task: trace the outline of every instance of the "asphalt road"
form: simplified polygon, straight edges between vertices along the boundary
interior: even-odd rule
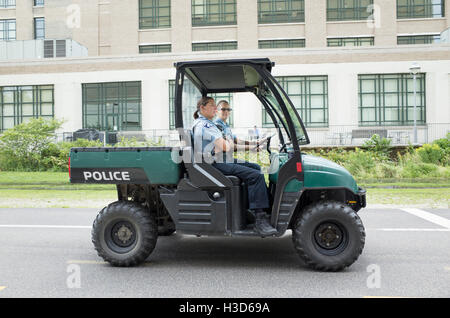
[[[230,238],[194,237],[178,235],[159,238],[156,249],[144,265],[133,268],[115,268],[103,262],[97,255],[90,240],[90,228],[97,211],[90,209],[0,209],[0,297],[220,297],[446,297],[450,297],[450,210],[415,209],[406,211],[401,209],[365,209],[360,212],[367,234],[365,249],[357,262],[343,272],[333,273],[315,272],[302,265],[293,247],[290,233],[281,238]]]

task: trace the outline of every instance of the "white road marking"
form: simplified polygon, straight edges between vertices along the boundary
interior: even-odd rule
[[[450,232],[450,229],[440,229],[420,228],[377,228],[375,229],[366,229],[369,230],[381,231],[390,232]]]
[[[10,225],[0,225],[0,228],[27,228],[46,229],[90,229],[93,227],[91,226],[83,226],[63,225],[16,225],[12,224]]]
[[[432,213],[428,212],[415,208],[402,208],[402,210],[408,213],[438,225],[443,227],[447,229],[450,229],[450,220],[436,215]]]

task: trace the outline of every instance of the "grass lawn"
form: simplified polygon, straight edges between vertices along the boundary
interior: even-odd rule
[[[117,200],[117,195],[115,185],[75,184],[69,184],[68,172],[6,172],[0,171],[0,208],[31,207],[96,208],[100,209],[107,204]],[[450,208],[450,179],[417,179],[415,180],[362,180],[357,183],[361,186],[367,188],[367,196],[368,206],[382,204],[400,206],[417,206],[435,208]]]

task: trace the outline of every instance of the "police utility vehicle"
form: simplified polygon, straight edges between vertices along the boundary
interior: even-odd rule
[[[325,159],[302,153],[300,147],[309,144],[309,138],[299,114],[283,89],[271,73],[274,64],[268,59],[245,59],[239,60],[176,62],[175,122],[181,141],[181,147],[95,148],[72,148],[70,154],[70,179],[72,183],[116,184],[118,199],[101,210],[93,223],[92,241],[99,255],[106,261],[115,266],[135,266],[145,261],[155,248],[158,236],[176,233],[200,236],[260,236],[254,228],[254,217],[248,210],[247,185],[237,177],[224,175],[209,163],[193,160],[192,134],[190,130],[192,122],[192,109],[200,97],[216,93],[249,93],[260,101],[277,132],[278,149],[274,150],[269,141],[267,145],[271,163],[268,176],[270,203],[270,223],[277,231],[275,237],[282,237],[288,230],[292,230],[293,245],[304,263],[317,270],[328,271],[338,271],[353,264],[362,252],[365,241],[365,230],[357,212],[366,206],[365,191],[358,187],[354,179],[346,169]]]

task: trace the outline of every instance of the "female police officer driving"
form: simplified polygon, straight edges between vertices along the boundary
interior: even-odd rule
[[[264,210],[269,208],[269,200],[266,186],[264,176],[261,171],[235,162],[232,158],[231,161],[225,154],[234,151],[234,140],[223,139],[223,134],[212,120],[215,116],[217,112],[217,107],[213,98],[209,97],[203,97],[198,101],[197,110],[194,114],[195,121],[193,125],[194,144],[195,152],[199,151],[201,146],[202,158],[211,157],[212,155],[213,160],[211,164],[225,175],[232,175],[239,178],[248,185],[248,192],[249,208],[254,211],[256,219],[255,224],[255,229],[261,236],[269,236],[277,233],[276,229],[271,226]]]

